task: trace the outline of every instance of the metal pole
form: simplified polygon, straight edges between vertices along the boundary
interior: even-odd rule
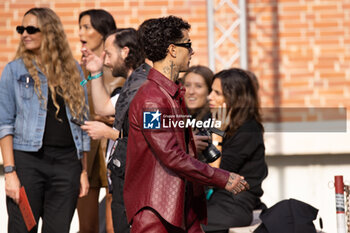
[[[208,29],[207,33],[208,39],[208,59],[209,67],[214,73],[215,71],[215,49],[214,44],[215,46],[214,37],[214,9],[213,0],[207,0],[207,21]]]
[[[346,233],[345,214],[344,195],[344,187],[343,176],[335,176],[335,182],[334,180],[335,186],[335,192],[336,206],[337,226],[337,232],[340,233]]]
[[[248,55],[247,48],[248,44],[247,43],[247,25],[246,6],[246,0],[239,0],[240,18],[240,64],[242,69],[248,69]]]

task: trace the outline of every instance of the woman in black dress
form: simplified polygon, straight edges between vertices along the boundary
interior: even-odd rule
[[[222,154],[221,158],[217,160],[215,165],[228,171],[237,173],[244,177],[250,186],[250,189],[235,195],[224,190],[215,189],[208,201],[208,225],[203,226],[205,232],[228,232],[229,227],[237,227],[246,226],[251,223],[253,210],[264,206],[261,202],[260,198],[263,193],[261,186],[262,182],[267,175],[267,166],[265,160],[265,148],[263,138],[263,127],[261,123],[260,107],[256,82],[247,72],[233,67],[232,69],[224,70],[214,75],[211,94],[208,97],[209,101],[209,105],[214,117],[222,121],[222,125],[221,130],[226,131],[223,138],[213,133],[213,144],[218,145],[218,149],[222,149]]]

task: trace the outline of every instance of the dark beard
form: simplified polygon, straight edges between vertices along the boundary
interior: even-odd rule
[[[128,70],[124,63],[113,67],[112,71],[112,75],[115,77],[122,77],[127,78],[128,72]]]

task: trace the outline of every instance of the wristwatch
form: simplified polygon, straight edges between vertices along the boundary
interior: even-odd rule
[[[15,171],[16,171],[16,167],[14,166],[5,166],[4,169],[4,173],[6,174],[11,173]]]

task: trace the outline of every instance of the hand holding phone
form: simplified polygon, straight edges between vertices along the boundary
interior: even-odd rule
[[[79,126],[80,126],[84,125],[84,121],[80,121],[80,120],[74,117],[71,117],[70,121],[75,124]]]

